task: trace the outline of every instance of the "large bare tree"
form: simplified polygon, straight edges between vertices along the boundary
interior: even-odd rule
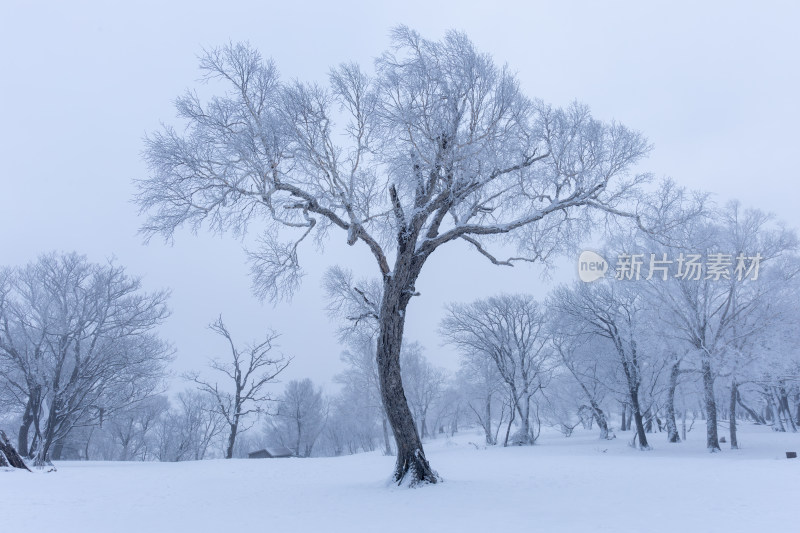
[[[594,119],[586,107],[577,103],[561,110],[525,96],[511,71],[477,50],[464,34],[450,31],[442,41],[427,40],[405,26],[392,30],[392,47],[378,58],[372,75],[350,62],[331,69],[327,85],[281,80],[274,64],[243,43],[206,51],[200,65],[206,81],[225,85],[225,91],[206,101],[192,90],[176,100],[181,126],[168,126],[147,138],[145,153],[151,175],[138,182],[138,204],[147,217],[142,231],[171,238],[177,228],[188,224],[195,231],[205,224],[213,231],[245,232],[255,222],[264,229],[261,248],[250,254],[256,292],[265,297],[288,295],[298,285],[301,274],[297,251],[300,243],[340,233],[349,245],[362,244],[372,253],[382,284],[381,301],[368,303],[378,317],[377,353],[382,399],[397,442],[397,460],[393,476],[398,483],[436,482],[439,478],[428,463],[403,391],[399,360],[407,309],[416,292],[415,284],[427,260],[437,250],[452,243],[466,242],[491,263],[509,266],[521,260],[543,260],[562,247],[591,212],[617,213],[645,176],[632,174],[632,166],[650,150],[645,138],[617,123],[607,124]],[[518,257],[501,259],[490,248],[511,238],[518,244]]]

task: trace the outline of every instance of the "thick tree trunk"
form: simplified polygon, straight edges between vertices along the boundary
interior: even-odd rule
[[[30,471],[25,464],[23,459],[11,443],[4,431],[0,430],[0,467],[10,467],[24,469]]]
[[[435,483],[440,480],[439,476],[430,466],[425,456],[421,441],[403,389],[399,360],[403,337],[406,308],[411,296],[415,276],[404,275],[401,268],[396,268],[393,276],[387,276],[384,285],[384,292],[380,310],[379,333],[377,348],[377,361],[381,394],[387,417],[394,433],[397,449],[397,460],[392,478],[398,485],[407,482],[412,486],[422,483]],[[400,265],[402,259],[398,257],[398,266],[410,267],[410,265]]]
[[[226,459],[231,459],[232,458],[237,434],[238,430],[238,425],[238,423],[230,424],[230,433],[228,438],[228,442],[226,452]]]
[[[730,440],[730,449],[738,449],[736,419],[736,410],[738,391],[738,385],[734,379],[731,386],[729,407],[730,411],[729,416]]]
[[[530,420],[530,398],[528,395],[527,391],[523,391],[521,400],[515,402],[517,406],[517,410],[520,417],[520,427],[513,437],[513,444],[518,445],[530,445],[534,444],[535,439],[532,434]]]
[[[721,451],[718,438],[717,425],[717,411],[714,393],[714,376],[712,370],[710,361],[704,355],[702,363],[702,372],[707,431],[707,449],[711,452]]]
[[[681,440],[678,433],[675,412],[675,394],[678,383],[678,378],[680,374],[680,361],[673,364],[670,374],[670,378],[668,392],[666,408],[666,424],[668,435],[668,442],[673,443],[677,443]]]
[[[29,452],[28,447],[29,431],[33,421],[33,409],[31,400],[29,399],[26,405],[21,424],[18,433],[18,442],[17,447],[18,453],[22,456],[27,456]]]

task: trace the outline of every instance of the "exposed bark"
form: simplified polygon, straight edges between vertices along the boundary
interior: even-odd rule
[[[631,399],[630,397],[632,414],[639,442],[639,448],[644,450],[649,449],[649,447],[643,422],[643,417],[641,413],[638,396],[638,386],[636,389],[631,391]]]
[[[707,449],[711,452],[716,452],[721,450],[718,438],[717,423],[717,410],[714,392],[714,376],[708,356],[704,356],[702,363],[702,372],[705,410],[707,430]]]
[[[18,433],[18,439],[17,449],[20,455],[24,457],[28,455],[28,445],[29,431],[34,419],[32,402],[32,398],[29,397],[26,406]]]
[[[608,440],[614,438],[613,434],[610,432],[605,414],[600,406],[594,399],[590,399],[590,405],[593,418],[597,423],[600,430],[600,438]]]
[[[438,474],[431,468],[425,456],[419,434],[403,390],[399,361],[403,335],[406,309],[410,300],[416,275],[410,272],[412,256],[399,253],[394,276],[386,276],[380,314],[377,353],[378,372],[382,398],[387,417],[394,433],[397,449],[397,460],[392,479],[400,485],[410,475],[409,484],[413,486],[422,483],[435,483],[440,481]]]
[[[10,441],[4,431],[0,430],[0,466],[5,467],[9,467],[24,469],[30,471],[19,454]]]
[[[226,458],[230,460],[233,456],[233,453],[236,439],[238,432],[238,417],[236,415],[237,421],[229,424],[230,430],[226,452]]]
[[[615,342],[618,351],[620,355],[623,371],[625,375],[628,389],[631,414],[636,430],[636,435],[632,442],[635,442],[638,436],[639,448],[643,450],[649,449],[645,430],[643,417],[639,399],[640,382],[638,365],[635,346],[630,349],[631,355],[630,361],[627,357],[619,342]]]
[[[677,443],[681,440],[678,433],[675,412],[675,394],[678,383],[678,378],[680,374],[680,360],[673,364],[670,374],[670,378],[666,406],[666,424],[668,435],[668,442],[673,443]]]

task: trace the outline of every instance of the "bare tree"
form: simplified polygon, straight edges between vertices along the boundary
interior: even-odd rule
[[[702,377],[703,395],[707,421],[706,447],[712,452],[720,450],[717,428],[717,406],[714,382],[722,371],[733,372],[731,398],[736,398],[737,384],[743,379],[739,376],[752,352],[752,339],[767,332],[782,319],[774,304],[785,290],[789,279],[798,270],[795,266],[781,264],[797,250],[797,237],[793,232],[774,222],[771,216],[758,210],[745,210],[735,201],[719,209],[708,210],[708,216],[695,219],[667,236],[669,244],[665,249],[682,260],[691,257],[716,257],[730,263],[729,273],[717,274],[704,270],[696,276],[676,275],[663,282],[653,282],[646,285],[658,302],[664,323],[688,350],[686,360],[696,365]],[[651,243],[653,238],[649,235],[645,242]]]
[[[534,395],[545,387],[554,364],[552,349],[545,328],[545,317],[539,305],[531,296],[515,295],[503,295],[465,305],[454,304],[449,306],[448,315],[441,323],[440,331],[445,340],[462,351],[476,356],[481,355],[493,361],[506,387],[513,405],[520,418],[520,427],[512,442],[523,445],[534,443],[536,436],[531,425],[531,406]]]
[[[311,380],[307,378],[303,380],[293,380],[288,382],[280,401],[276,416],[271,422],[270,430],[273,440],[291,449],[297,457],[309,457],[317,440],[324,428],[327,414],[327,408],[321,390],[316,388]]]
[[[19,433],[20,449],[36,455],[36,464],[42,464],[50,458],[51,448],[64,439],[76,425],[97,423],[102,416],[146,397],[159,387],[166,363],[171,359],[171,349],[152,332],[167,317],[166,292],[143,293],[139,279],[128,276],[122,267],[113,264],[101,265],[89,263],[85,257],[73,253],[64,255],[48,254],[6,276],[6,282],[0,290],[0,379],[24,401],[22,425]],[[35,446],[27,447],[28,433],[33,424]]]
[[[157,456],[160,461],[173,461],[200,460],[204,459],[212,445],[225,430],[225,420],[217,411],[214,398],[207,393],[194,389],[189,389],[178,394],[177,405],[165,414],[160,420],[156,428],[157,448]]]
[[[225,455],[228,459],[232,458],[237,436],[251,427],[255,422],[245,427],[241,426],[249,415],[261,412],[264,403],[271,400],[269,393],[264,390],[264,386],[276,382],[276,378],[290,363],[292,359],[281,356],[274,358],[270,356],[277,334],[273,332],[268,333],[264,341],[246,346],[242,349],[237,347],[221,316],[209,326],[211,330],[223,337],[227,342],[230,350],[230,360],[213,359],[210,364],[212,369],[225,375],[233,392],[220,387],[219,383],[205,380],[196,372],[186,376],[198,385],[199,389],[211,395],[215,402],[217,412],[222,416],[229,427],[229,433]]]
[[[559,325],[556,329],[561,335],[584,336],[595,339],[595,344],[608,343],[598,349],[606,349],[615,355],[617,366],[621,369],[627,394],[626,399],[631,410],[636,429],[634,443],[638,438],[638,447],[643,450],[650,449],[645,432],[642,398],[645,362],[648,358],[647,347],[643,341],[643,334],[645,330],[643,296],[629,284],[598,282],[591,285],[579,282],[572,288],[561,286],[551,294],[549,306],[556,315],[554,319]]]
[[[106,422],[107,431],[119,445],[119,453],[115,458],[124,461],[137,459],[144,460],[148,457],[149,453],[150,438],[155,430],[160,418],[169,410],[169,403],[165,395],[158,395],[145,399],[113,414]]]
[[[493,431],[493,420],[496,414],[493,408],[503,391],[503,381],[493,360],[482,353],[470,351],[461,353],[460,369],[457,375],[458,386],[464,396],[466,407],[485,432],[485,441],[488,446],[497,444],[495,433]]]
[[[428,417],[429,411],[433,404],[443,395],[446,378],[445,371],[432,365],[422,353],[422,347],[417,343],[406,343],[400,354],[401,373],[405,386],[406,395],[421,437],[425,438],[430,436],[428,426],[429,422]]]
[[[341,360],[347,364],[347,368],[335,377],[336,381],[344,385],[351,399],[358,397],[360,407],[371,409],[381,421],[385,455],[391,455],[390,437],[387,418],[381,399],[378,371],[375,355],[375,338],[367,332],[361,332],[357,334],[351,334],[348,339],[348,349],[342,353]]]
[[[591,342],[587,338],[559,332],[558,325],[551,325],[554,348],[562,363],[579,387],[588,409],[600,430],[600,439],[613,439],[614,435],[609,427],[607,415],[601,405],[608,387],[604,384],[613,379],[613,372],[608,369],[608,358],[598,354],[597,345]],[[554,315],[554,321],[558,320]]]
[[[620,213],[646,175],[631,175],[631,167],[651,149],[641,135],[618,124],[599,123],[580,103],[559,110],[525,96],[510,69],[496,66],[490,56],[478,52],[465,34],[450,31],[442,41],[429,41],[402,25],[392,31],[392,48],[379,57],[372,77],[352,62],[331,69],[328,87],[280,80],[276,67],[247,45],[237,44],[207,51],[200,60],[205,80],[227,84],[227,92],[204,103],[194,91],[177,99],[177,109],[184,124],[177,129],[171,127],[147,137],[145,155],[152,174],[138,183],[138,204],[148,216],[142,231],[171,238],[177,228],[187,224],[197,231],[205,222],[213,231],[245,233],[253,221],[265,226],[261,249],[251,254],[255,291],[264,298],[291,294],[300,282],[298,247],[313,237],[320,241],[336,231],[351,245],[362,243],[374,257],[382,285],[381,300],[367,302],[378,318],[377,354],[382,397],[398,448],[393,478],[400,484],[411,471],[410,484],[439,480],[429,465],[404,394],[399,361],[407,309],[423,266],[434,252],[449,243],[466,242],[491,263],[509,266],[519,261],[545,260],[567,244],[592,212]],[[489,248],[511,237],[519,244],[520,256],[499,260]],[[332,119],[345,115],[341,126]]]

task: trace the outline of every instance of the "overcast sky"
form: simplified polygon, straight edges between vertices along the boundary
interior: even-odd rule
[[[367,2],[185,2],[21,2],[4,0],[0,24],[0,41],[3,57],[0,79],[0,184],[0,265],[23,265],[45,251],[79,251],[95,262],[113,256],[133,274],[143,276],[147,289],[172,288],[172,315],[162,332],[177,348],[176,372],[202,367],[210,356],[223,355],[225,346],[205,327],[221,313],[234,336],[243,342],[259,338],[268,326],[281,333],[281,349],[296,358],[285,377],[308,377],[325,384],[341,367],[335,329],[324,312],[319,280],[329,264],[372,265],[365,249],[346,247],[340,234],[320,256],[310,247],[301,257],[308,273],[302,288],[289,304],[261,304],[252,296],[242,243],[231,236],[178,234],[173,247],[154,241],[145,247],[136,232],[142,221],[131,201],[134,179],[147,176],[141,157],[143,135],[174,121],[173,99],[197,81],[197,55],[205,48],[245,39],[275,61],[285,77],[324,82],[329,67],[351,59],[368,66],[389,45],[388,30],[401,22],[436,40],[450,28],[465,30],[479,48],[516,70],[526,93],[557,105],[582,100],[600,119],[615,119],[646,134],[656,149],[640,168],[719,195],[721,200],[739,198],[748,206],[769,210],[795,228],[799,226],[797,157],[799,137],[800,4],[793,2],[441,2],[404,0],[379,9]],[[409,307],[407,335],[424,343],[431,361],[453,369],[456,355],[439,346],[436,329],[445,301],[468,301],[503,291],[546,293],[538,267],[499,268],[462,248],[433,256],[416,287],[423,294]],[[556,279],[575,279],[575,272],[556,272]]]

